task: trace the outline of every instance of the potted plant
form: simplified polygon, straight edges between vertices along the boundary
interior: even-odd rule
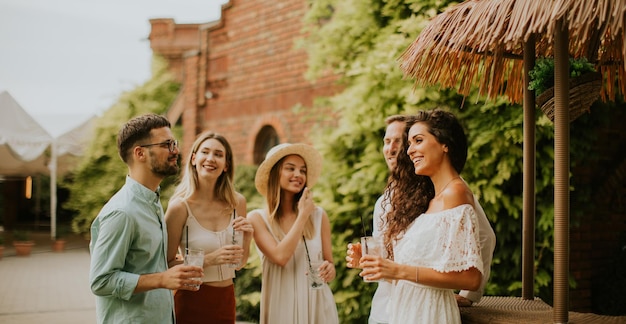
[[[28,231],[24,231],[16,230],[14,233],[14,238],[13,245],[15,249],[16,255],[21,256],[29,256],[31,253],[33,245],[34,247],[34,242],[30,238],[30,234]]]
[[[65,249],[66,240],[65,239],[66,236],[68,231],[65,227],[58,227],[56,233],[55,238],[52,243],[52,248],[53,252],[63,252]]]
[[[598,99],[602,84],[602,75],[596,71],[594,65],[588,62],[586,58],[570,58],[569,67],[569,83],[570,89],[569,94],[570,122],[577,118],[584,113],[589,111],[591,104]],[[536,61],[535,67],[529,73],[529,90],[535,90],[537,97],[536,103],[551,121],[554,121],[554,60],[550,58],[544,58]]]

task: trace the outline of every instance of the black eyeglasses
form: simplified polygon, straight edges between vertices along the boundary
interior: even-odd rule
[[[141,147],[159,146],[161,147],[168,148],[169,152],[171,153],[175,151],[178,147],[178,141],[176,140],[166,140],[166,141],[159,143],[148,144],[142,145],[138,145]]]

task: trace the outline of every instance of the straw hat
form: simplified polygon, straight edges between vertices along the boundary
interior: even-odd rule
[[[256,188],[260,194],[266,197],[269,174],[273,166],[284,157],[290,155],[298,155],[303,158],[307,168],[307,187],[312,187],[316,182],[321,174],[322,164],[322,157],[319,152],[309,145],[300,143],[294,144],[288,143],[284,143],[273,147],[268,152],[265,159],[261,164],[256,172],[255,181]]]

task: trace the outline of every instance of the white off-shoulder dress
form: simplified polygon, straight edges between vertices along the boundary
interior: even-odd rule
[[[477,218],[473,207],[467,203],[454,208],[435,213],[422,214],[412,223],[403,236],[394,247],[394,258],[397,263],[429,268],[442,272],[463,271],[475,266],[483,274],[483,263],[481,257]],[[418,284],[411,281],[399,280],[393,288],[391,298],[388,304],[388,314],[390,314],[390,323],[404,324],[409,323],[444,323],[448,324],[461,323],[460,315],[453,289],[444,289]]]

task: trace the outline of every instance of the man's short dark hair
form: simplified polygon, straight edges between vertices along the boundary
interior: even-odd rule
[[[170,122],[163,116],[155,114],[146,114],[135,117],[124,124],[118,132],[117,141],[118,152],[120,156],[125,163],[128,163],[129,151],[141,141],[150,139],[150,130],[166,127],[171,128]]]

